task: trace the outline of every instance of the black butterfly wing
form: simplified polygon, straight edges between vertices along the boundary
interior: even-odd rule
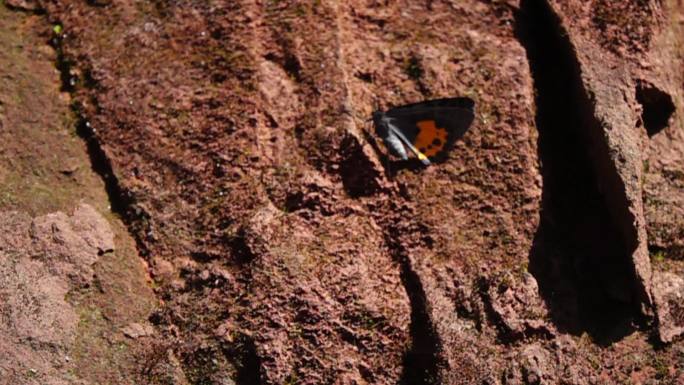
[[[456,98],[443,98],[424,101],[413,103],[391,108],[388,112],[408,110],[416,109],[420,110],[428,108],[458,108],[473,111],[475,104],[472,99],[465,97],[458,97]]]
[[[453,146],[456,140],[462,137],[470,126],[474,118],[474,103],[468,98],[452,98],[450,99],[440,99],[393,108],[386,112],[386,116],[391,120],[393,126],[401,132],[404,136],[419,152],[432,159],[439,159],[444,157]]]

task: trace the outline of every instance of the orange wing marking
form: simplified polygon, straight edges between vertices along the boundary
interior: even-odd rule
[[[430,157],[439,153],[444,147],[446,143],[448,135],[446,129],[437,127],[434,120],[426,120],[416,123],[420,130],[415,140],[414,146],[427,156]]]

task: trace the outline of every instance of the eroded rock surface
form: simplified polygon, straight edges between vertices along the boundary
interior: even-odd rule
[[[654,351],[639,320],[657,314],[662,340],[673,340],[680,331],[676,314],[677,279],[653,281],[649,249],[665,250],[669,259],[678,252],[679,170],[681,131],[667,111],[682,104],[674,85],[682,69],[674,31],[683,10],[675,1],[524,0],[518,1],[340,2],[250,1],[177,3],[41,1],[49,21],[63,25],[64,33],[50,32],[59,51],[62,75],[84,120],[83,134],[102,162],[113,199],[148,260],[162,305],[151,317],[163,346],[144,365],[152,383],[322,384],[612,383],[682,378],[676,350]],[[428,169],[390,159],[364,122],[373,110],[430,98],[467,95],[476,101],[477,119],[446,161]],[[683,271],[674,258],[655,270]],[[66,262],[53,269],[80,277]]]
[[[684,297],[684,278],[676,274],[664,272],[657,272],[654,278],[654,290],[657,296],[656,302],[659,327],[660,337],[663,342],[672,342],[674,338],[684,334],[684,309],[683,305]]]
[[[73,365],[70,361],[70,347],[80,318],[66,298],[71,289],[90,285],[93,281],[92,266],[104,252],[113,250],[113,234],[106,220],[90,206],[82,204],[69,215],[59,212],[32,219],[24,214],[16,212],[0,212],[0,295],[2,299],[0,325],[0,384],[70,384],[81,383],[73,374]]]
[[[5,0],[5,4],[10,7],[16,9],[27,11],[37,11],[41,9],[39,2],[35,0]]]

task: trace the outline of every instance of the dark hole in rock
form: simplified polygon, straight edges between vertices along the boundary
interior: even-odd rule
[[[412,55],[407,61],[405,65],[405,72],[411,79],[416,80],[420,79],[424,74],[424,70],[420,61],[418,57]]]
[[[195,261],[202,263],[207,263],[213,260],[219,259],[221,257],[217,255],[210,252],[200,251],[195,251],[190,253],[191,258]]]
[[[284,70],[293,77],[296,81],[300,82],[302,81],[301,72],[302,68],[298,58],[292,55],[287,55],[284,60],[283,65]]]
[[[256,257],[247,243],[246,239],[247,235],[246,235],[244,230],[240,230],[237,235],[227,240],[229,246],[232,253],[232,257],[233,261],[239,265],[247,264],[254,260]]]
[[[536,90],[538,142],[538,153],[543,181],[542,207],[540,221],[530,254],[530,271],[539,282],[540,293],[551,310],[551,316],[558,329],[579,335],[587,331],[597,342],[607,344],[620,339],[632,331],[638,310],[635,298],[635,274],[630,255],[634,247],[632,239],[625,240],[622,223],[615,219],[629,208],[622,197],[604,196],[612,188],[599,188],[599,184],[616,183],[613,178],[604,178],[612,172],[607,146],[601,142],[602,135],[600,123],[594,118],[592,105],[583,86],[578,62],[567,34],[562,28],[558,18],[545,0],[523,0],[516,18],[516,32],[527,52]]]
[[[236,366],[237,370],[237,375],[235,379],[236,385],[258,385],[262,384],[261,373],[261,360],[257,353],[255,344],[253,340],[245,336],[246,337],[241,337],[236,345],[237,348],[227,352],[227,356],[232,357],[240,357]]]
[[[227,76],[223,73],[217,73],[219,72],[211,74],[211,82],[214,84],[220,84],[226,81],[227,80]]]
[[[653,136],[667,127],[670,119],[675,110],[675,106],[671,96],[647,81],[641,80],[637,82],[636,93],[636,99],[643,106],[642,119],[649,137]]]
[[[354,75],[358,78],[367,83],[372,83],[373,81],[373,77],[371,73],[365,72],[358,72]]]
[[[304,208],[304,203],[305,199],[303,191],[295,191],[287,194],[284,204],[284,209],[288,212],[294,212],[303,208]]]

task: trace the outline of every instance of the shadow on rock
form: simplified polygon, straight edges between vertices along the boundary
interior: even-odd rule
[[[540,223],[531,249],[529,270],[538,280],[541,294],[550,309],[552,319],[560,331],[576,334],[589,333],[597,343],[610,344],[633,332],[638,309],[633,286],[634,274],[628,242],[624,240],[609,207],[609,199],[599,187],[597,152],[603,150],[594,140],[602,128],[594,116],[591,102],[587,96],[581,79],[579,65],[567,33],[545,0],[523,0],[516,18],[516,32],[527,53],[536,90],[538,141],[538,153],[543,181],[543,191]]]

